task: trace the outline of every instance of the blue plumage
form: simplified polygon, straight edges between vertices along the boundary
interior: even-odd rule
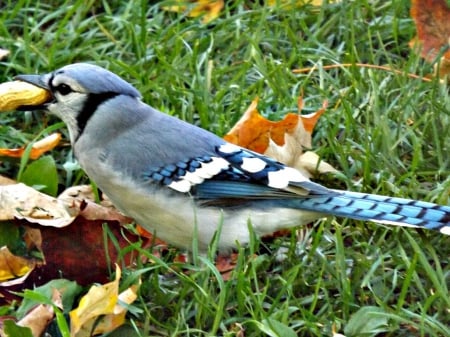
[[[193,189],[188,191],[193,197],[201,201],[202,205],[219,205],[224,209],[228,205],[220,199],[244,200],[243,207],[247,207],[250,200],[256,207],[258,202],[264,201],[264,205],[271,204],[283,207],[312,211],[361,220],[369,220],[385,224],[420,227],[437,230],[447,233],[450,228],[450,207],[437,205],[432,203],[399,198],[344,191],[331,190],[303,178],[298,181],[288,181],[284,189],[270,187],[269,172],[283,172],[287,167],[279,162],[248,150],[226,144],[228,151],[223,151],[220,146],[216,148],[216,154],[227,161],[230,165],[208,179],[192,185]],[[174,181],[182,180],[186,170],[194,174],[203,165],[207,165],[212,159],[207,155],[160,168],[148,177],[167,186]],[[259,170],[243,169],[244,159],[253,159],[260,165]],[[155,175],[165,177],[165,179],[155,179]],[[229,206],[236,208],[236,203],[232,202]]]
[[[450,207],[412,200],[329,189],[311,181],[296,170],[265,156],[228,143],[212,133],[160,112],[142,102],[136,89],[113,73],[94,65],[73,64],[46,75],[25,75],[17,78],[50,90],[54,98],[44,106],[48,111],[60,117],[67,125],[75,155],[86,172],[109,197],[117,207],[149,230],[154,230],[160,238],[176,245],[189,249],[195,236],[200,249],[206,250],[219,225],[223,227],[217,246],[223,251],[236,246],[237,241],[244,244],[250,241],[249,221],[257,235],[265,235],[280,229],[301,225],[323,217],[332,215],[387,224],[432,229],[450,235]]]

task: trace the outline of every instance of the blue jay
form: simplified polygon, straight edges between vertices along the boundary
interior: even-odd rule
[[[250,241],[248,223],[252,225],[254,233],[260,236],[272,233],[278,230],[301,225],[331,215],[394,225],[433,229],[450,235],[450,207],[419,201],[329,189],[309,180],[298,171],[272,159],[226,142],[210,132],[158,111],[142,102],[140,93],[131,85],[118,76],[96,65],[77,62],[45,75],[20,75],[15,78],[44,88],[52,93],[52,99],[41,107],[62,119],[67,126],[75,156],[86,173],[111,200],[116,207],[167,242],[190,250],[195,234],[200,250],[206,250],[218,227],[222,226],[218,245],[219,251],[227,251],[236,246],[236,242],[244,244]]]

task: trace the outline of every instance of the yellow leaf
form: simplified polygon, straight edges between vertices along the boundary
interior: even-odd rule
[[[94,331],[94,335],[107,333],[114,330],[125,322],[125,317],[127,312],[126,308],[121,303],[129,305],[134,302],[137,298],[137,292],[140,286],[140,280],[138,284],[134,285],[119,294],[119,300],[114,309],[114,313],[109,315],[104,316],[96,325]]]
[[[32,260],[28,260],[22,257],[13,255],[6,246],[0,248],[0,282],[21,277],[28,273],[34,268],[35,264]]]
[[[93,285],[86,295],[81,299],[78,307],[70,312],[71,326],[71,337],[77,336],[78,337],[83,336],[78,334],[85,325],[91,325],[98,317],[103,315],[112,314],[117,303],[118,297],[119,282],[121,274],[120,268],[116,264],[116,279],[109,283],[99,286]]]
[[[224,0],[202,0],[194,1],[178,0],[176,5],[168,6],[162,8],[165,10],[177,12],[183,12],[189,9],[188,16],[193,17],[203,16],[202,22],[207,23],[218,17],[224,5]]]
[[[127,310],[124,304],[128,305],[135,301],[137,297],[137,293],[141,282],[131,286],[118,295],[119,283],[121,273],[120,269],[116,264],[116,277],[115,281],[106,284],[102,286],[93,286],[85,296],[81,300],[78,308],[70,312],[71,324],[71,337],[88,337],[94,335],[103,334],[114,330],[125,322],[125,317]]]

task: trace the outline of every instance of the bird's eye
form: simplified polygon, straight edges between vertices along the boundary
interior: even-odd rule
[[[66,95],[72,92],[73,91],[71,87],[69,85],[65,84],[59,84],[55,89],[62,95]]]

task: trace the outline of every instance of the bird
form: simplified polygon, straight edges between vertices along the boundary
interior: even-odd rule
[[[280,230],[307,224],[321,218],[337,216],[383,224],[430,229],[450,236],[450,207],[428,202],[328,188],[310,180],[297,170],[268,157],[227,142],[213,133],[182,120],[159,111],[143,102],[140,92],[124,79],[102,67],[89,63],[73,63],[46,74],[19,75],[14,78],[43,88],[51,93],[51,98],[43,104],[25,108],[31,110],[44,110],[60,118],[67,126],[73,152],[81,167],[118,209],[135,220],[140,225],[168,243],[183,249],[192,250],[194,241],[199,251],[206,251],[219,229],[217,248],[220,252],[227,252],[250,241],[251,235],[264,236]]]

